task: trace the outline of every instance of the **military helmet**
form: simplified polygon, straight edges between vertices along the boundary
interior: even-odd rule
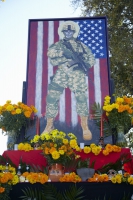
[[[80,29],[78,24],[73,21],[66,21],[62,23],[61,23],[58,29],[58,33],[60,37],[60,38],[64,38],[64,36],[63,31],[68,30],[73,30],[74,32],[74,33],[73,37],[77,38],[78,34]]]
[[[70,23],[72,24],[69,23],[65,23],[67,24],[64,24],[63,28],[62,26],[62,31],[69,30],[76,31],[75,28],[74,24]]]

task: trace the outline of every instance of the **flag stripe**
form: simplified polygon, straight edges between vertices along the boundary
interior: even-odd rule
[[[95,102],[98,103],[99,102],[101,106],[101,92],[100,77],[100,72],[99,63],[99,59],[96,59],[96,64],[94,66],[94,78],[95,92]]]
[[[108,69],[109,71],[108,66],[107,59],[101,58],[100,61],[100,77],[104,77],[100,79],[101,83],[101,94],[102,92],[101,97],[102,101],[101,99],[101,103],[103,106],[104,98],[106,95],[110,95],[109,92],[109,84],[110,86],[109,79],[109,73]]]
[[[42,91],[42,63],[43,59],[42,61],[43,57],[43,23],[41,20],[39,23],[38,21],[37,37],[37,52],[36,67],[36,81],[35,96],[35,107],[38,108],[38,115],[41,115],[41,107]]]
[[[41,108],[41,113],[43,116],[46,112],[46,98],[47,94],[48,80],[48,61],[47,57],[48,41],[48,23],[49,22],[45,21],[43,23],[43,30],[42,28],[43,32],[43,59],[42,57],[43,61],[43,66],[42,77],[39,78],[42,78],[42,97],[41,101],[42,99]]]
[[[28,58],[27,75],[27,105],[35,105],[35,91],[36,85],[35,87],[36,83],[36,63],[37,47],[37,31],[38,23],[36,22],[32,22],[34,23],[30,23],[29,41],[28,52],[29,53]]]

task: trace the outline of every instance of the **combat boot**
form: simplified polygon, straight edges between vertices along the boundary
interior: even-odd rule
[[[86,116],[81,116],[81,125],[83,132],[83,139],[86,140],[91,140],[92,138],[92,134],[88,127],[88,117]]]
[[[54,118],[47,118],[47,123],[45,128],[43,132],[44,133],[48,132],[46,133],[48,133],[54,129],[54,125],[53,124]]]

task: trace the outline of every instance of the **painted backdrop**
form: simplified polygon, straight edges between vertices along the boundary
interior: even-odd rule
[[[52,66],[49,59],[47,55],[47,51],[50,45],[60,40],[60,37],[58,33],[58,26],[65,21],[70,20],[79,24],[80,30],[78,37],[78,39],[91,49],[96,61],[93,67],[89,69],[88,73],[86,77],[86,82],[88,86],[87,92],[89,113],[91,113],[91,108],[94,102],[99,102],[102,106],[105,95],[111,95],[109,62],[108,57],[108,49],[107,28],[107,24],[106,17],[98,17],[94,18],[85,18],[45,19],[33,19],[29,20],[28,52],[27,59],[27,69],[26,92],[26,97],[25,97],[27,105],[34,105],[38,110],[37,114],[40,119],[40,133],[46,125],[45,115],[46,111],[46,98],[48,90],[48,84],[51,82],[50,77],[52,77],[57,70],[58,66]],[[59,103],[59,111],[54,123],[54,126],[60,130],[68,132],[72,132],[76,134],[78,138],[79,142],[83,142],[82,136],[82,132],[80,124],[80,120],[77,114],[76,109],[76,102],[74,94],[67,88],[66,88],[60,98]],[[97,143],[99,139],[99,131],[95,124],[94,119],[93,121],[90,117],[88,123],[93,136],[92,141],[83,141],[87,144],[94,142]],[[33,130],[31,127],[31,131],[26,134],[35,134],[35,127],[33,132]],[[109,144],[111,141],[109,137]]]

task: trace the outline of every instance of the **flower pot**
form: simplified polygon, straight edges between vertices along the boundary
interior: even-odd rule
[[[94,175],[95,171],[93,168],[79,168],[81,169],[77,169],[77,173],[80,177],[82,180],[82,181],[86,181],[87,179],[92,177]]]
[[[57,164],[54,164],[50,166],[49,167],[49,172],[48,176],[51,181],[54,182],[58,182],[60,178],[64,175],[64,166],[60,164],[56,163]]]
[[[126,147],[127,143],[124,135],[124,126],[120,126],[120,124],[117,128],[117,134],[116,145],[122,147]]]
[[[14,150],[14,146],[16,143],[17,135],[13,130],[11,131],[10,131],[6,134],[8,135],[7,140],[7,150]]]

